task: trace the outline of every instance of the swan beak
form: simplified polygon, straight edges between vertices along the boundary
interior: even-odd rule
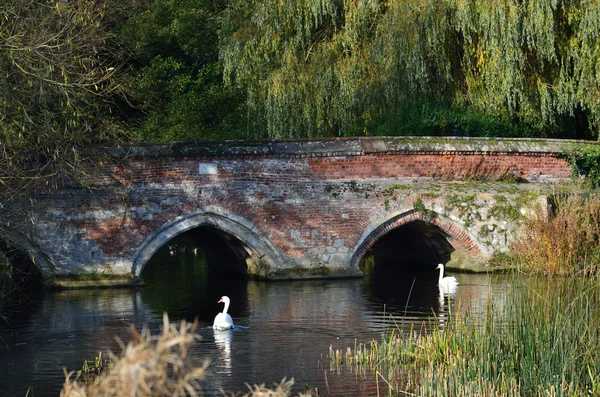
[[[221,303],[224,301],[221,299],[216,303]]]

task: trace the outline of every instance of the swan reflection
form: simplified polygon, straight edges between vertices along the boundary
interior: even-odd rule
[[[455,300],[456,295],[457,291],[457,285],[443,285],[438,285],[439,295],[439,309],[438,320],[440,328],[441,329],[445,328],[449,319],[449,315],[451,302]],[[448,307],[445,306],[448,305]]]
[[[215,343],[217,347],[219,354],[219,360],[220,362],[218,366],[222,369],[218,373],[231,374],[231,344],[233,332],[232,330],[220,330],[214,329],[214,335]]]

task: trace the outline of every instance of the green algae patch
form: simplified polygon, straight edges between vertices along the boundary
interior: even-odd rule
[[[94,288],[136,287],[136,286],[144,286],[143,280],[132,274],[82,274],[78,275],[66,275],[56,276],[48,280],[48,287],[52,289],[71,289]]]
[[[363,273],[357,268],[352,267],[340,268],[331,268],[324,266],[318,266],[320,267],[300,268],[299,267],[282,269],[275,271],[269,274],[269,280],[291,280],[314,279],[347,278],[354,277],[363,277]]]

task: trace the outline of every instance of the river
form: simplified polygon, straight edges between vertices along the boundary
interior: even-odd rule
[[[460,282],[456,293],[440,296],[436,283],[437,271],[408,273],[376,268],[371,276],[360,279],[263,282],[236,280],[213,276],[202,253],[177,253],[171,255],[163,251],[144,269],[145,286],[140,288],[51,291],[12,318],[9,324],[0,324],[0,396],[25,396],[30,386],[35,396],[58,396],[64,380],[63,367],[70,371],[80,369],[84,360],[93,360],[99,352],[120,351],[116,337],[127,342],[130,338],[130,326],[140,329],[146,324],[157,334],[165,311],[172,321],[200,319],[200,340],[191,347],[193,359],[210,359],[210,375],[203,383],[204,396],[223,396],[221,390],[231,393],[249,390],[245,384],[273,384],[285,378],[295,378],[294,395],[306,388],[318,388],[320,396],[354,396],[373,395],[378,386],[373,376],[362,376],[347,369],[331,371],[327,355],[330,347],[343,350],[355,344],[381,338],[386,329],[429,326],[431,321],[446,322],[450,311],[467,306],[473,312],[484,310],[489,295],[501,300],[509,285],[506,277],[494,275],[454,274]],[[211,327],[214,316],[223,308],[217,302],[223,294],[231,298],[230,314],[239,327],[232,331],[214,332]]]

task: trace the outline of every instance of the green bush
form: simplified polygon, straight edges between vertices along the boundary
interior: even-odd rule
[[[592,187],[598,187],[600,184],[600,145],[590,145],[582,146],[576,145],[561,156],[564,158],[571,164],[573,175],[575,177],[585,176]]]

